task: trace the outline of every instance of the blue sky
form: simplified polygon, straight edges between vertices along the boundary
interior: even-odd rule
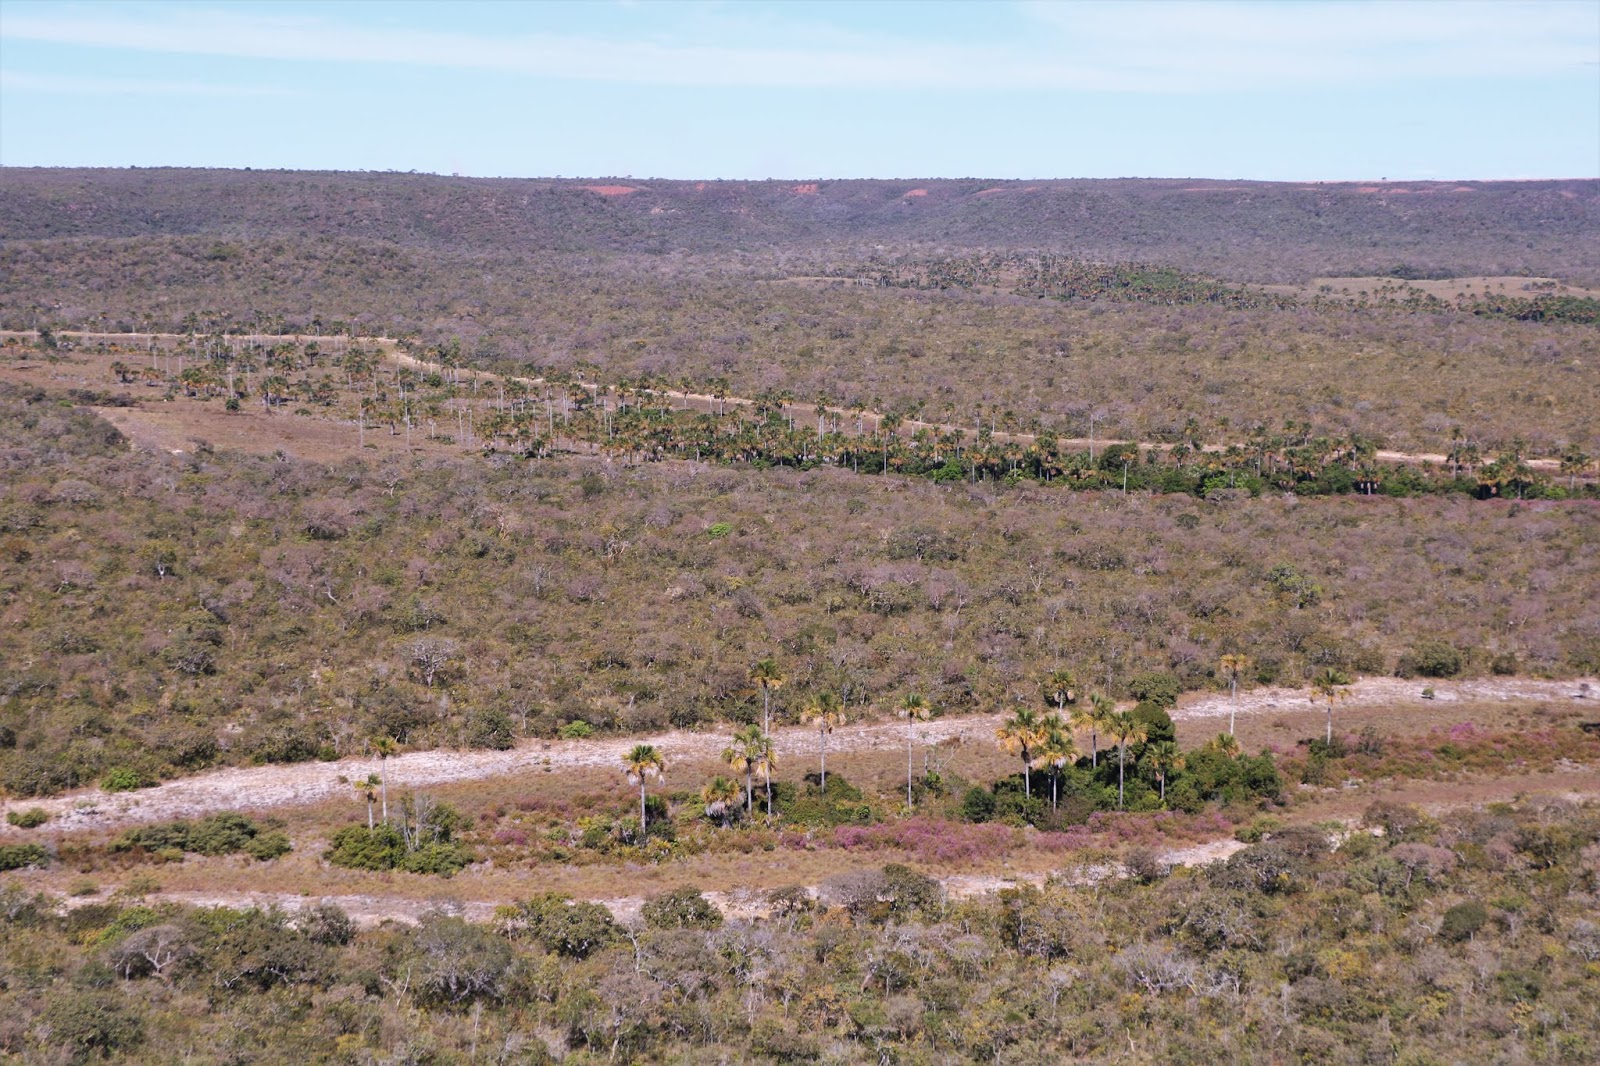
[[[544,3],[76,3],[0,0],[0,165],[160,165],[429,171],[472,175],[721,178],[1170,176],[1306,180],[1600,177],[1600,0],[1372,2],[1367,0],[915,3],[548,2]]]

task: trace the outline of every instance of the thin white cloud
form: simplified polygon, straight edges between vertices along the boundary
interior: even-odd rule
[[[782,39],[806,44],[705,43],[554,34],[490,35],[362,25],[332,19],[211,11],[181,5],[135,16],[116,10],[37,9],[0,13],[0,38],[113,49],[265,60],[384,64],[510,72],[546,78],[655,85],[820,89],[1192,91],[1370,84],[1413,78],[1531,76],[1580,69],[1594,58],[1599,33],[1590,5],[1578,3],[1362,2],[1337,0],[1317,3],[1162,2],[1140,3],[1026,3],[1022,8],[1033,31],[1002,44],[847,38],[826,43],[826,27],[798,27]],[[807,18],[814,9],[789,8]]]
[[[302,94],[284,87],[227,85],[185,81],[171,81],[130,78],[105,78],[89,76],[42,74],[10,70],[0,70],[0,89],[64,95],[139,95],[217,97],[288,97]]]

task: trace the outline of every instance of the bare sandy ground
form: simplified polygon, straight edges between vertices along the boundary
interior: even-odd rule
[[[57,832],[108,830],[139,823],[197,816],[221,810],[264,810],[311,805],[350,794],[349,780],[380,770],[377,759],[364,757],[330,762],[231,768],[204,773],[132,793],[108,793],[94,788],[47,799],[8,801],[0,810],[40,807],[52,814],[51,829]],[[728,742],[727,733],[674,731],[652,736],[563,741],[527,741],[506,752],[435,750],[404,753],[388,760],[386,773],[393,789],[408,789],[529,772],[597,768],[616,771],[626,750],[640,742],[655,744],[669,763],[716,759]],[[1428,706],[1421,692],[1431,683],[1435,702],[1474,701],[1594,701],[1600,714],[1600,680],[1548,681],[1517,678],[1430,682],[1369,677],[1355,682],[1340,708]],[[917,744],[991,743],[1001,715],[974,715],[939,719],[917,725]],[[905,751],[905,724],[892,721],[843,726],[830,737],[829,752]],[[1239,693],[1237,712],[1242,717],[1315,709],[1308,690],[1264,688]],[[1227,694],[1188,695],[1173,712],[1174,720],[1217,719],[1223,729],[1232,703]],[[807,727],[780,727],[773,731],[779,753],[814,753],[817,734]],[[24,832],[0,823],[0,840]]]

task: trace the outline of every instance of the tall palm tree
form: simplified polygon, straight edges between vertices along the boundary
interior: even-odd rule
[[[1104,723],[1115,710],[1115,701],[1110,697],[1102,693],[1094,693],[1089,696],[1087,705],[1075,707],[1072,713],[1072,722],[1077,728],[1089,730],[1091,738],[1091,753],[1092,767],[1098,768],[1098,732],[1104,728]]]
[[[754,762],[751,756],[764,734],[757,726],[751,725],[735,732],[732,745],[722,751],[722,760],[737,775],[743,775],[746,780],[746,809],[748,814],[753,811],[753,788]]]
[[[387,825],[389,820],[387,801],[387,778],[386,765],[387,759],[399,753],[399,744],[394,738],[386,735],[380,735],[372,739],[371,746],[380,759],[380,788],[383,824]]]
[[[750,669],[749,679],[761,689],[763,696],[763,732],[770,733],[770,698],[772,691],[782,687],[785,679],[775,660],[769,657],[759,661]]]
[[[1174,741],[1160,741],[1150,745],[1145,753],[1152,771],[1159,783],[1161,801],[1165,805],[1165,793],[1168,780],[1171,775],[1185,768],[1185,758]]]
[[[1219,659],[1219,667],[1228,680],[1230,688],[1230,718],[1229,733],[1233,734],[1235,729],[1237,690],[1240,675],[1250,667],[1252,661],[1244,654],[1226,654]]]
[[[1046,674],[1041,682],[1041,690],[1047,702],[1055,705],[1056,711],[1060,714],[1065,714],[1066,704],[1076,701],[1075,687],[1076,683],[1072,674],[1065,669],[1057,668]]]
[[[1043,739],[1035,756],[1033,766],[1042,769],[1048,767],[1051,772],[1051,788],[1052,810],[1058,809],[1059,776],[1061,769],[1078,758],[1078,752],[1072,740],[1067,724],[1059,714],[1052,713],[1042,720]]]
[[[664,777],[666,767],[664,759],[658,750],[651,744],[637,744],[623,757],[625,772],[630,782],[638,784],[640,792],[640,843],[644,842],[647,835],[646,804],[646,783],[652,777]]]
[[[824,793],[826,789],[826,736],[845,721],[841,702],[837,694],[830,691],[824,691],[817,694],[801,714],[801,722],[807,724],[815,724],[818,730],[819,742],[820,787]]]
[[[1008,754],[1019,756],[1023,763],[1025,782],[1025,795],[1031,797],[1031,769],[1034,753],[1044,739],[1041,717],[1031,707],[1019,706],[1014,712],[1012,717],[1004,722],[997,730],[996,734],[999,747]]]
[[[725,829],[730,824],[733,812],[737,810],[737,804],[741,791],[737,781],[721,775],[716,775],[708,784],[703,787],[700,794],[707,816],[719,819]]]
[[[931,708],[920,694],[912,692],[906,695],[901,701],[899,713],[906,718],[908,727],[907,738],[908,765],[907,784],[907,805],[909,810],[913,803],[914,749],[914,726],[917,721],[926,721],[931,713]]]
[[[770,735],[762,733],[752,739],[749,756],[753,772],[760,772],[764,778],[767,814],[770,819],[773,813],[772,774],[778,767],[773,740]]]
[[[1105,726],[1109,738],[1117,744],[1119,756],[1119,793],[1118,810],[1123,809],[1125,801],[1124,785],[1125,781],[1125,757],[1128,744],[1142,742],[1148,738],[1148,730],[1145,724],[1139,720],[1129,711],[1114,712],[1108,716]]]
[[[1348,687],[1351,679],[1340,671],[1328,666],[1311,680],[1311,686],[1314,694],[1312,698],[1313,702],[1325,701],[1327,705],[1326,743],[1331,744],[1332,717],[1335,703],[1348,698],[1351,693]]]
[[[374,804],[377,799],[377,789],[381,782],[381,776],[375,773],[370,773],[364,778],[358,778],[354,783],[354,787],[359,796],[365,800],[368,811],[368,827],[370,833],[374,828]]]

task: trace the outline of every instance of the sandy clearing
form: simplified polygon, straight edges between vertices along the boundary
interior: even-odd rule
[[[108,830],[139,823],[197,816],[221,810],[265,811],[278,808],[310,806],[333,798],[349,798],[349,781],[381,769],[375,757],[351,757],[334,762],[230,768],[199,774],[128,794],[89,789],[47,799],[8,801],[0,810],[40,807],[52,814],[51,829],[57,833]],[[528,741],[506,752],[437,750],[404,753],[389,760],[386,771],[393,790],[402,790],[530,772],[587,769],[618,770],[625,751],[638,742],[656,745],[670,765],[685,761],[714,761],[729,741],[726,732],[672,731],[651,736],[577,740]],[[1600,680],[1548,681],[1508,678],[1431,683],[1436,702],[1521,700],[1547,702],[1595,701],[1600,714]],[[1422,691],[1430,682],[1368,677],[1355,682],[1340,708],[1426,706]],[[990,744],[1000,714],[939,718],[917,726],[917,744]],[[905,724],[892,721],[843,726],[829,741],[829,752],[905,751]],[[1237,711],[1241,717],[1315,708],[1308,690],[1264,688],[1239,693]],[[1173,711],[1174,721],[1226,718],[1233,704],[1226,694],[1189,695]],[[806,726],[777,727],[773,734],[780,754],[809,758],[816,750],[816,733]],[[24,831],[0,824],[0,840]]]

